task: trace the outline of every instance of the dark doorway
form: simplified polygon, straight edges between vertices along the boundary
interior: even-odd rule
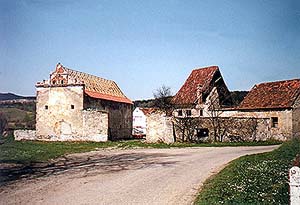
[[[208,128],[198,128],[197,131],[197,137],[199,138],[208,137],[209,136],[209,132]]]

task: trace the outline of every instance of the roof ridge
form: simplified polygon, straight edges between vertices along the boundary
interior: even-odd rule
[[[91,77],[96,78],[107,81],[113,82],[116,83],[112,80],[106,79],[98,76],[83,72],[76,70],[66,67],[61,64],[61,66],[65,69],[75,72],[86,75]]]
[[[262,82],[254,85],[254,87],[260,85],[268,84],[275,83],[289,82],[296,81],[300,81],[300,78],[296,78],[294,79],[280,80],[276,81]]]
[[[239,107],[241,109],[260,109],[289,108],[292,106],[299,95],[300,91],[300,79],[296,79],[282,80],[280,81],[266,82],[254,85],[253,87],[241,103]]]
[[[212,66],[201,67],[197,67],[192,70],[192,72],[200,70],[210,69],[214,68],[218,69],[220,68],[216,65],[210,65]]]
[[[89,93],[88,95],[91,97],[97,98],[101,98],[109,100],[122,102],[127,103],[132,103],[122,91],[116,82],[112,80],[110,80],[87,73],[79,71],[66,67],[59,63],[58,63],[56,67],[56,73],[57,69],[62,69],[70,78],[70,82],[75,81],[75,84],[78,80],[81,82],[85,85],[84,89],[85,93]]]

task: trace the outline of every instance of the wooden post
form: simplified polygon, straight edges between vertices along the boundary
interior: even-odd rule
[[[290,196],[290,205],[299,205],[300,203],[300,168],[296,166],[295,166],[290,169],[289,174]]]

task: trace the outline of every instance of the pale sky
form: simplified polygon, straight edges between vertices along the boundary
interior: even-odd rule
[[[22,95],[35,95],[35,83],[49,77],[49,73],[55,69],[55,65],[59,62],[67,67],[115,81],[126,95],[132,100],[152,98],[153,91],[164,84],[170,87],[175,95],[193,69],[213,65],[218,65],[230,90],[249,90],[255,84],[260,82],[299,78],[300,74],[300,0],[199,0],[195,1],[159,0],[121,0],[75,0],[0,0],[0,92],[11,92]]]

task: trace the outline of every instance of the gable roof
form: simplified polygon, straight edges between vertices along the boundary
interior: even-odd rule
[[[59,63],[56,67],[56,69],[50,76],[50,86],[54,86],[61,85],[59,86],[76,85],[84,85],[84,90],[85,94],[93,98],[103,99],[111,101],[119,102],[124,103],[133,104],[131,100],[126,97],[118,86],[114,81],[101,78],[96,76],[81,72],[70,69],[63,66]]]
[[[210,84],[213,78],[215,73],[219,70],[218,66],[209,66],[211,67],[206,67],[193,70],[183,85],[174,97],[172,101],[172,103],[179,105],[187,105],[194,104],[196,101],[198,96],[197,95],[198,92],[202,92],[202,93],[208,90],[210,86]]]
[[[244,99],[240,105],[238,109],[266,109],[291,108],[296,100],[300,93],[300,79],[292,79],[294,80],[289,80],[273,82],[262,83],[254,86]]]
[[[159,111],[159,109],[157,108],[139,108],[144,114],[145,115],[149,115],[155,112]]]

